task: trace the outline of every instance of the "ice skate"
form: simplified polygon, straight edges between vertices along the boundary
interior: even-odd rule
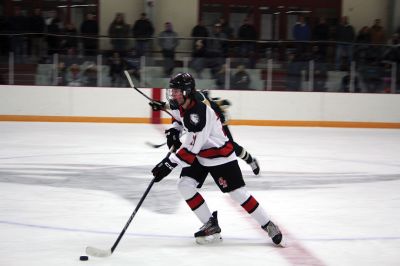
[[[282,234],[279,228],[271,221],[269,221],[266,225],[262,226],[262,229],[266,231],[271,238],[274,244],[278,246],[284,247],[285,245],[284,243]]]
[[[257,159],[253,158],[253,160],[248,164],[251,166],[252,170],[255,175],[258,175],[260,171],[260,169]]]
[[[216,211],[212,213],[212,216],[207,223],[206,223],[201,227],[199,231],[194,234],[194,235],[196,239],[196,243],[203,245],[204,244],[209,244],[218,242],[222,241],[222,238],[220,234],[221,230],[221,229],[218,224],[217,213],[217,211]]]

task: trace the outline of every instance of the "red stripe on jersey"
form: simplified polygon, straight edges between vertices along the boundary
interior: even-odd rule
[[[251,196],[241,205],[250,215],[259,205],[259,204],[256,199],[252,196]]]
[[[187,203],[192,210],[193,211],[200,207],[204,202],[204,200],[202,196],[198,193],[197,193],[190,199],[186,200]]]
[[[217,148],[213,148],[202,150],[200,151],[198,155],[205,158],[206,158],[227,157],[233,153],[234,149],[232,143],[229,141],[228,141],[221,147]]]
[[[194,153],[189,152],[186,148],[181,148],[176,155],[179,159],[191,165],[194,161],[196,156]]]

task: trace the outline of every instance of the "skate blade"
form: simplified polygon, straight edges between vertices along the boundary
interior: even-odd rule
[[[222,242],[222,238],[220,234],[218,233],[215,234],[203,237],[196,237],[196,243],[200,245],[204,245],[217,243]]]

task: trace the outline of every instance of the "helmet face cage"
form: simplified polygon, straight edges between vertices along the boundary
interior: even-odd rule
[[[194,79],[191,74],[187,73],[179,73],[174,76],[171,79],[169,84],[169,88],[166,89],[166,98],[168,99],[169,103],[172,108],[178,108],[179,106],[178,102],[173,98],[172,93],[172,89],[180,89],[185,100],[190,97],[194,97],[195,89],[195,83]]]

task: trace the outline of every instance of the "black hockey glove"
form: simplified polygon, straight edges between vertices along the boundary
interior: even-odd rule
[[[155,182],[159,182],[165,177],[170,174],[170,173],[177,165],[177,164],[170,161],[168,157],[164,159],[152,169],[152,173],[155,178],[154,180]]]
[[[179,149],[179,148],[182,144],[179,137],[180,137],[180,133],[177,129],[173,128],[171,128],[167,130],[166,129],[165,133],[167,140],[167,144],[170,149],[173,145],[175,150]]]
[[[165,110],[166,108],[166,102],[160,101],[151,101],[153,102],[149,102],[149,104],[151,107],[153,111],[158,111]]]

